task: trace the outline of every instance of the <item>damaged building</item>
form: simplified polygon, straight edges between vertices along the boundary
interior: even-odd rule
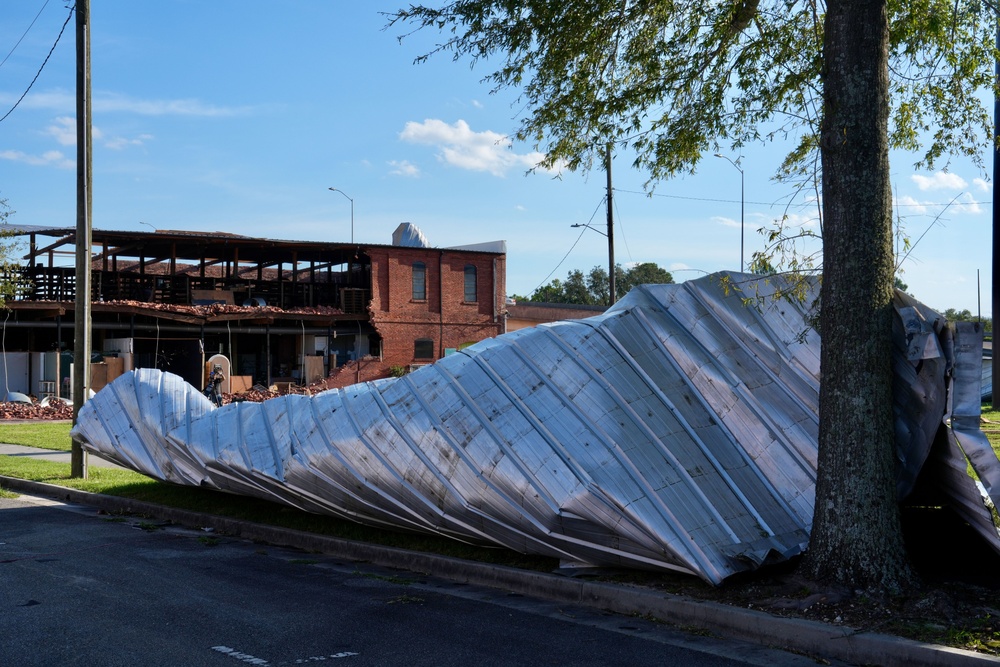
[[[392,244],[312,242],[254,238],[226,233],[157,230],[148,232],[94,230],[91,284],[93,341],[92,388],[96,391],[122,373],[138,368],[155,368],[175,374],[193,385],[203,386],[206,362],[216,354],[226,361],[226,392],[238,392],[256,385],[287,387],[325,381],[332,387],[387,376],[392,368],[410,370],[504,331],[505,244],[501,241],[465,247],[431,248],[419,230],[405,222],[394,232]],[[24,264],[18,277],[26,288],[7,304],[3,356],[8,392],[69,397],[74,326],[76,230],[71,228],[17,226],[15,230],[25,242]]]

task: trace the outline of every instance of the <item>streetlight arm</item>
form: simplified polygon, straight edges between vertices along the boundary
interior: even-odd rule
[[[607,237],[607,233],[602,231],[587,224],[582,224],[578,223],[576,224],[572,224],[571,227],[576,228],[586,228],[596,232]]]
[[[351,207],[351,243],[354,244],[354,200],[344,192],[334,187],[328,187],[328,190],[340,193],[342,195],[350,201]]]
[[[331,187],[327,188],[331,191],[337,192],[339,193],[346,198],[353,204],[353,199],[344,192],[343,191],[333,187]]]
[[[724,159],[734,166],[742,175],[744,170],[740,167],[738,160],[734,161],[730,158],[722,154],[717,153],[713,156]]]

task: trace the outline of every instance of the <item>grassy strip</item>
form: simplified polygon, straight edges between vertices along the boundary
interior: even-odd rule
[[[36,421],[7,424],[0,423],[0,443],[13,444],[59,451],[71,451],[70,430],[72,425],[66,422]]]
[[[171,507],[345,539],[539,571],[552,571],[558,567],[558,560],[551,558],[525,555],[504,549],[473,546],[450,539],[374,528],[324,515],[312,514],[295,508],[264,500],[160,482],[133,471],[92,466],[88,469],[88,479],[71,479],[70,464],[0,455],[0,475],[47,483],[110,496],[124,497]]]

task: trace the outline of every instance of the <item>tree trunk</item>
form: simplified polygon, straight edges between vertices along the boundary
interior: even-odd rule
[[[825,24],[824,118],[821,133],[824,249],[820,323],[822,341],[818,475],[814,521],[810,544],[803,566],[810,577],[874,591],[896,591],[910,580],[902,539],[894,476],[891,350],[892,300],[894,269],[888,153],[888,25],[886,0],[829,0]]]

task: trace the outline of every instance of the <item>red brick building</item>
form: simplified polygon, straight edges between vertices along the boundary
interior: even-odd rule
[[[504,332],[505,270],[505,255],[457,249],[437,249],[386,247],[376,248],[370,247],[366,249],[372,265],[372,296],[370,308],[373,326],[382,334],[383,355],[384,359],[413,364],[429,363],[447,352]]]
[[[427,247],[422,235],[411,226],[409,236],[398,234],[394,245],[289,241],[246,237],[232,234],[175,231],[137,232],[94,231],[91,281],[93,350],[113,360],[116,368],[156,367],[177,373],[195,385],[201,384],[206,360],[216,353],[227,358],[235,385],[309,384],[323,379],[331,387],[372,379],[431,362],[467,345],[504,332],[506,254],[503,241],[449,249]],[[20,233],[28,238],[28,252],[21,276],[28,283],[23,293],[7,304],[12,314],[2,326],[5,337],[4,362],[10,377],[15,352],[25,358],[15,370],[13,391],[36,393],[41,382],[56,382],[57,392],[65,385],[74,330],[75,272],[75,229],[19,226]]]

